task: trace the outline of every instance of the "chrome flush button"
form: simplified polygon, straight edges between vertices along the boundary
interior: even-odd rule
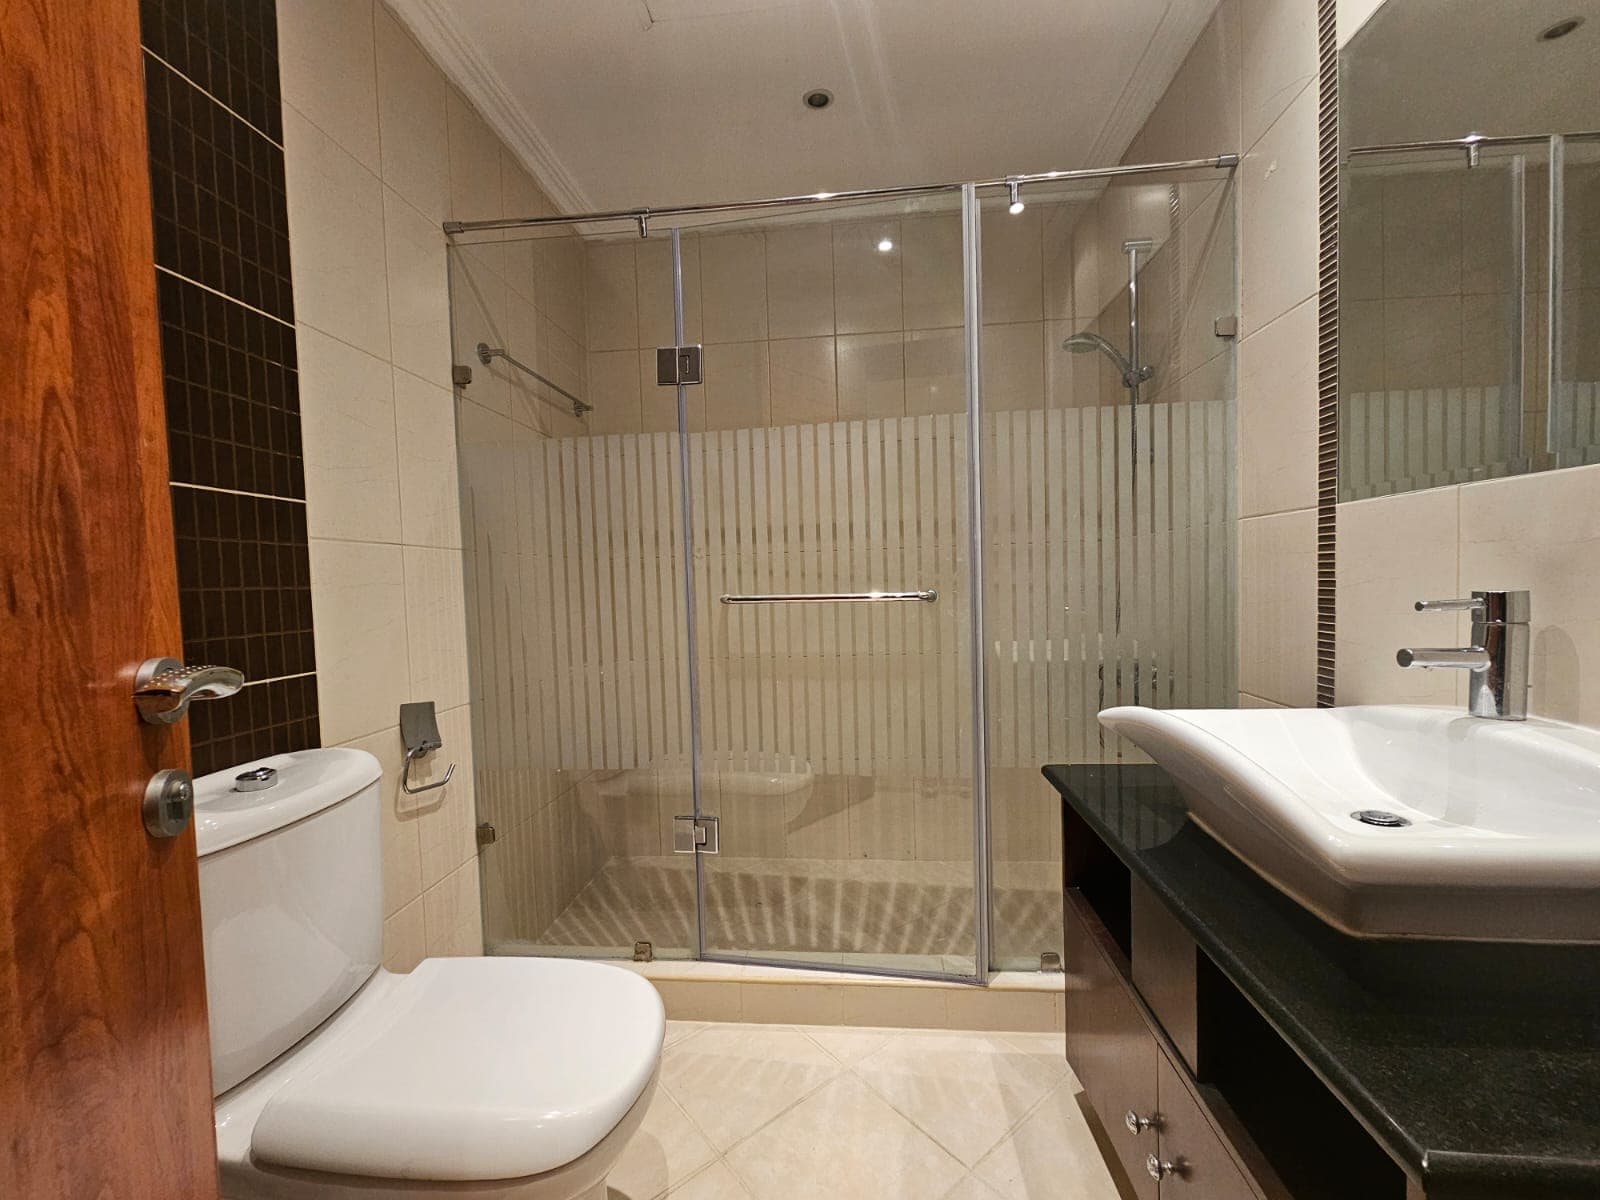
[[[275,768],[259,767],[236,775],[234,790],[240,792],[250,792],[264,790],[272,787],[276,784],[278,772]]]

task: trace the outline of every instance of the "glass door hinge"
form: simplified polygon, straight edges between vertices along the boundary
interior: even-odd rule
[[[661,347],[656,350],[657,372],[658,386],[699,385],[702,381],[702,347],[698,344],[693,345]]]
[[[479,846],[489,845],[497,841],[497,831],[494,825],[488,822],[484,822],[477,825],[476,830],[476,841]]]
[[[675,853],[686,854],[717,854],[719,850],[719,829],[718,818],[714,816],[697,817],[688,815],[673,817],[673,848]]]

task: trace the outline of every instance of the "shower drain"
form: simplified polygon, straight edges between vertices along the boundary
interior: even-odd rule
[[[1374,826],[1389,828],[1405,827],[1411,824],[1410,820],[1398,814],[1383,810],[1368,809],[1354,811],[1349,815],[1356,820]]]

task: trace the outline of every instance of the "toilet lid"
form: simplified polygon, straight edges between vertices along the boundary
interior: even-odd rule
[[[253,1127],[251,1155],[262,1163],[341,1174],[437,1181],[513,1179],[552,1170],[583,1156],[615,1128],[647,1086],[660,1058],[665,1012],[651,983],[625,969],[585,961],[529,958],[452,958],[424,960],[367,1018],[341,1034],[342,1045],[273,1094]]]

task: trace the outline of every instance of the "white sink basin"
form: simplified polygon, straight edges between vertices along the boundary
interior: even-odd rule
[[[1119,706],[1099,713],[1102,725],[1137,744],[1173,776],[1195,821],[1268,880],[1334,926],[1361,936],[1408,936],[1525,941],[1600,942],[1600,732],[1547,721],[1497,722],[1430,707],[1375,706],[1311,710],[1169,710]],[[1404,827],[1377,827],[1352,816],[1360,810],[1379,810],[1406,819]]]

